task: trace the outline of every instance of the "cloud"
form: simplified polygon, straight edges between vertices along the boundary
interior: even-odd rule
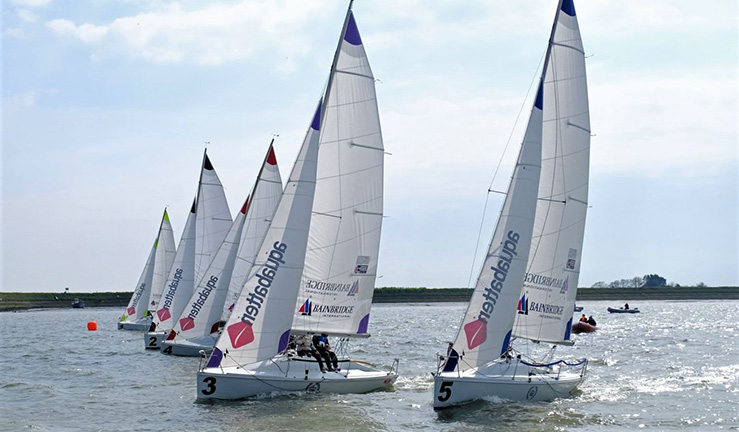
[[[51,4],[53,0],[11,0],[11,3],[16,6],[30,8],[42,8],[47,6]]]
[[[43,95],[58,93],[58,89],[46,89],[44,90],[35,90],[19,93],[3,98],[3,105],[5,109],[9,111],[26,109],[35,107],[38,104],[39,98]]]
[[[176,3],[161,10],[118,18],[108,24],[98,25],[86,23],[78,25],[68,20],[56,19],[47,23],[48,28],[59,34],[73,37],[93,47],[95,58],[106,58],[122,55],[136,59],[142,59],[156,63],[188,63],[202,65],[219,65],[229,61],[244,59],[251,56],[257,51],[277,50],[285,57],[304,55],[305,26],[309,21],[310,12],[323,7],[327,0],[314,1],[288,5],[286,0],[275,0],[266,2],[246,1],[231,5],[217,4],[197,10],[186,10]]]
[[[644,73],[615,79],[602,77],[591,81],[591,118],[592,130],[596,134],[591,151],[593,171],[606,174],[619,173],[650,177],[663,177],[679,172],[682,179],[692,179],[715,173],[737,160],[737,86],[735,72],[718,70],[672,76]]]

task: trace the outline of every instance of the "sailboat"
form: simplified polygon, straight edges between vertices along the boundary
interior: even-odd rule
[[[172,227],[165,207],[158,233],[132,296],[118,324],[118,330],[133,330],[140,331],[145,330],[149,327],[151,320],[151,312],[148,306],[153,293],[160,291],[165,281],[163,275],[167,273],[171,267],[176,251]]]
[[[362,361],[342,359],[338,368],[325,372],[315,358],[299,356],[292,346],[296,337],[304,338],[320,332],[332,336],[367,336],[370,307],[376,272],[382,214],[383,162],[384,154],[373,78],[352,11],[350,2],[325,93],[319,103],[305,137],[274,218],[243,291],[207,363],[197,374],[197,397],[201,399],[239,399],[271,392],[309,391],[335,393],[361,393],[391,387],[397,378],[397,360],[389,369],[380,370]]]
[[[203,262],[208,261],[222,241],[231,223],[231,218],[223,187],[210,159],[205,149],[203,155],[196,197],[190,210],[170,272],[164,286],[158,308],[152,315],[152,320],[147,333],[144,334],[144,345],[146,349],[159,349],[162,341],[167,333],[174,327],[174,322],[184,309],[187,301],[192,295],[195,281],[199,279],[205,269],[198,266],[198,259]]]
[[[232,285],[243,286],[247,274],[253,264],[258,248],[261,244],[282,193],[282,184],[272,142],[268,150],[250,195],[246,200],[215,256],[200,280],[197,287],[160,347],[162,353],[184,356],[201,356],[200,351],[211,352],[223,324],[224,307]]]
[[[440,357],[434,379],[433,408],[439,409],[474,399],[493,396],[503,399],[519,401],[546,401],[572,394],[584,379],[587,366],[587,359],[575,361],[554,360],[555,348],[535,359],[525,350],[536,351],[536,346],[529,346],[529,341],[571,346],[571,326],[579,273],[587,204],[590,130],[584,54],[573,0],[559,0],[537,93],[516,164],[494,232],[471,299],[454,341],[449,344],[446,355]]]

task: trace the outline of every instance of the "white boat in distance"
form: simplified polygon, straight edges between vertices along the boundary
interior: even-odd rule
[[[373,77],[356,24],[350,2],[325,93],[319,103],[298,155],[273,221],[242,293],[206,365],[197,373],[197,398],[202,399],[240,399],[267,393],[303,391],[335,393],[362,393],[391,387],[397,378],[397,359],[391,368],[380,370],[365,362],[346,358],[338,360],[338,367],[325,372],[314,357],[301,357],[291,346],[291,336],[303,336],[324,332],[332,336],[367,336],[371,300],[375,280],[382,214],[383,165],[384,153]],[[329,329],[312,320],[328,309],[348,314],[324,320]],[[331,295],[322,295],[320,286],[336,288]]]
[[[166,276],[170,269],[176,253],[175,243],[172,229],[166,207],[160,223],[158,234],[131,298],[125,310],[118,323],[118,330],[124,330],[143,331],[148,329],[151,323],[151,314],[150,305],[152,294],[156,295],[157,291],[161,292]]]
[[[584,378],[588,360],[570,361],[554,360],[554,347],[538,359],[524,351],[526,340],[556,344],[571,345],[572,312],[574,308],[580,265],[587,203],[590,133],[584,54],[573,1],[560,0],[558,5],[535,101],[502,209],[468,308],[464,315],[456,337],[439,361],[434,380],[433,405],[436,410],[487,396],[516,401],[546,401],[572,394]]]

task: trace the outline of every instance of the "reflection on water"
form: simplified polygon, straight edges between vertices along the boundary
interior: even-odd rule
[[[141,333],[115,330],[119,309],[78,309],[0,314],[0,368],[0,430],[89,431],[129,430],[134,431],[204,430],[233,431],[294,430],[401,431],[406,430],[495,431],[622,430],[641,428],[656,430],[739,430],[739,301],[716,302],[646,302],[636,305],[643,313],[631,315],[605,313],[611,302],[584,302],[586,315],[595,315],[601,329],[595,334],[575,335],[576,346],[557,348],[558,356],[590,359],[588,377],[577,396],[548,403],[511,403],[492,398],[437,412],[431,408],[435,357],[454,336],[465,304],[374,305],[369,338],[353,341],[350,349],[353,357],[387,366],[400,357],[400,376],[393,391],[360,395],[274,394],[247,401],[195,403],[195,380],[199,359],[172,357],[144,350]],[[98,332],[88,332],[85,324],[92,319],[98,322]]]

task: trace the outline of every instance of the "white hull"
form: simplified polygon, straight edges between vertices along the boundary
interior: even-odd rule
[[[584,379],[587,362],[572,368],[559,364],[552,367],[531,367],[516,359],[496,361],[479,368],[461,372],[441,372],[434,377],[434,410],[439,409],[486,397],[495,397],[506,400],[528,402],[550,401],[557,398],[570,396]]]
[[[391,388],[398,377],[395,364],[390,371],[377,370],[362,362],[351,360],[339,361],[340,371],[322,373],[317,362],[303,358],[279,356],[265,362],[249,365],[247,369],[234,367],[226,368],[205,368],[197,373],[197,399],[216,399],[229,400],[242,399],[263,394],[270,394],[276,392],[295,392],[304,391],[326,393],[351,394],[362,393]]]
[[[149,319],[144,321],[134,322],[128,322],[124,321],[118,323],[118,329],[121,330],[142,331],[146,331],[150,327],[150,323]]]
[[[195,357],[201,357],[201,351],[204,351],[207,356],[212,352],[216,340],[211,338],[208,342],[199,342],[187,340],[180,340],[168,341],[166,340],[161,343],[160,352],[164,354],[169,354],[178,356]]]
[[[168,332],[158,331],[160,332],[146,332],[144,335],[144,345],[145,349],[160,350],[162,343],[167,336]]]

